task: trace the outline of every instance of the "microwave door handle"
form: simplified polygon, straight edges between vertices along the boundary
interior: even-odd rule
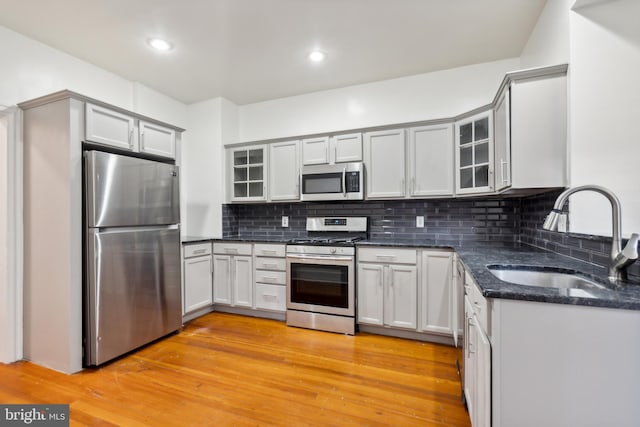
[[[343,195],[345,199],[347,195],[346,182],[346,168],[343,168],[342,176],[343,184]]]
[[[299,176],[298,193],[298,197],[301,197],[302,195],[302,191],[303,185],[302,187],[303,180],[302,173],[302,169],[300,169],[299,172]]]

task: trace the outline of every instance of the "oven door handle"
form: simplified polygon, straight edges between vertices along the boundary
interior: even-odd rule
[[[292,254],[288,254],[287,257],[288,258],[306,260],[323,260],[333,261],[331,260],[340,261],[353,261],[353,256],[347,256],[349,255],[341,256],[332,256],[312,255]]]

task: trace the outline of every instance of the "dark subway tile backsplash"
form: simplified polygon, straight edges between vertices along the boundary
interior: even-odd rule
[[[246,238],[264,236],[264,232],[277,233],[284,238],[293,238],[305,236],[306,218],[310,216],[365,216],[369,218],[369,236],[373,239],[394,239],[410,241],[429,239],[455,242],[470,241],[517,241],[519,236],[520,199],[446,199],[444,200],[420,200],[366,201],[355,203],[325,202],[321,203],[263,204],[236,204],[223,206],[223,237],[240,236]],[[416,228],[416,216],[424,216],[425,228]],[[289,216],[289,228],[281,227],[281,216]]]
[[[458,245],[473,242],[521,242],[603,266],[608,266],[608,255],[611,245],[611,238],[606,237],[545,231],[541,227],[561,190],[556,190],[541,194],[519,198],[513,197],[505,198],[495,197],[448,199],[368,201],[343,203],[339,202],[276,203],[262,204],[235,204],[223,205],[223,238],[241,237],[250,239],[273,238],[288,239],[306,237],[306,218],[313,216],[365,216],[369,218],[369,238],[377,240],[390,240],[411,242],[429,240]],[[631,280],[640,281],[640,261],[628,268]],[[424,216],[424,228],[416,228],[416,216]],[[289,216],[289,227],[281,227],[281,216]]]

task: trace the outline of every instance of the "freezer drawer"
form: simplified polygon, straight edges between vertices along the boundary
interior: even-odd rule
[[[166,227],[157,227],[97,230],[89,228],[87,238],[87,274],[85,298],[85,320],[86,324],[85,361],[86,365],[98,365],[181,328],[181,275],[179,230],[177,226]]]
[[[87,227],[96,227],[163,225],[179,223],[179,194],[178,167],[170,164],[96,151],[85,151],[86,184]]]

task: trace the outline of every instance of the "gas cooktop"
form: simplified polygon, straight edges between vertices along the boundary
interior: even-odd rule
[[[329,246],[352,245],[356,242],[365,239],[362,237],[352,237],[344,238],[340,237],[330,238],[311,237],[307,238],[300,238],[292,239],[288,241],[289,244],[304,245],[316,245]]]

